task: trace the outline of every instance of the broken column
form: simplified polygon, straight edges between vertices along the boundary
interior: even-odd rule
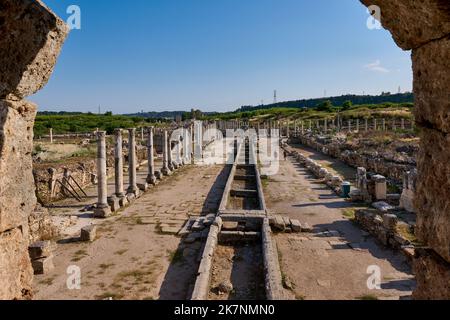
[[[98,182],[97,186],[98,194],[98,200],[96,206],[94,210],[94,217],[101,218],[105,218],[111,215],[111,210],[107,201],[107,179],[106,156],[106,133],[103,131],[99,131],[97,134],[97,170]]]
[[[402,194],[400,200],[400,207],[410,212],[415,212],[414,203],[415,193],[416,187],[417,171],[418,170],[414,169],[410,171],[409,171],[404,174],[403,183],[403,189]]]
[[[148,167],[148,175],[146,180],[147,182],[148,183],[152,185],[156,185],[157,181],[157,179],[155,173],[154,152],[154,140],[153,127],[151,127],[147,129],[147,145]]]
[[[136,147],[136,136],[135,138],[136,131],[135,127],[128,129],[129,134],[128,141],[128,163],[129,167],[128,171],[129,177],[129,186],[127,190],[127,195],[129,200],[132,199],[138,198],[140,194],[139,189],[137,185],[137,178]]]
[[[28,218],[36,206],[34,179],[32,173],[33,127],[37,109],[36,105],[23,99],[33,94],[46,85],[52,72],[61,48],[68,31],[66,24],[52,13],[48,8],[39,1],[2,0],[0,8],[0,155],[0,300],[25,299],[32,297],[33,272],[28,252],[29,237]]]
[[[115,195],[119,202],[120,207],[126,206],[128,202],[124,189],[123,163],[123,144],[122,129],[116,129],[115,132]],[[114,201],[114,199],[111,200]]]
[[[168,148],[168,134],[166,130],[164,130],[163,135],[163,165],[161,171],[163,175],[170,176],[172,172],[169,167]]]

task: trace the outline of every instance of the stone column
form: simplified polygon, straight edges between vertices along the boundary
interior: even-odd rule
[[[348,120],[348,132],[352,132],[352,125],[351,120]]]
[[[301,132],[303,136],[304,133],[304,121],[301,121]]]
[[[378,127],[377,129],[377,119],[375,119],[377,118],[373,119],[374,129],[374,131],[377,131]]]
[[[170,138],[169,138],[167,142],[168,151],[167,156],[168,154],[168,166],[171,171],[174,171],[176,169],[173,158],[172,147],[172,142]]]
[[[360,121],[358,118],[356,121],[356,131],[359,132],[360,128]]]
[[[405,120],[403,117],[401,120],[401,129],[404,130],[405,128]]]
[[[386,120],[384,119],[382,119],[382,130],[385,131],[386,131]]]
[[[119,202],[119,205],[123,207],[128,203],[126,195],[124,189],[123,163],[123,144],[122,129],[115,129],[115,147],[114,151],[115,161],[115,195]],[[110,202],[114,201],[112,196]]]
[[[365,131],[367,132],[369,128],[368,125],[368,118],[366,118],[365,121]]]
[[[49,132],[50,143],[53,144],[53,129],[51,128],[50,127]]]
[[[128,199],[131,200],[140,197],[140,191],[137,185],[137,174],[136,151],[136,128],[131,128],[127,130],[129,134],[128,141],[128,162],[129,186],[127,192]]]
[[[157,181],[157,179],[155,175],[154,152],[154,140],[153,127],[151,127],[147,129],[147,147],[148,167],[148,175],[146,180],[147,182],[148,183],[152,185],[156,185]]]
[[[166,130],[164,130],[163,135],[163,166],[161,171],[163,174],[164,175],[169,176],[173,173],[172,172],[169,167],[168,144],[168,134]]]
[[[94,217],[101,218],[105,218],[111,215],[111,211],[107,200],[107,178],[106,155],[106,133],[103,131],[99,131],[97,134],[97,171],[98,183],[97,187],[98,193],[98,200],[96,206],[94,210]]]

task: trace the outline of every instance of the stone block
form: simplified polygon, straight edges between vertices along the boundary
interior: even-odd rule
[[[95,241],[97,232],[97,226],[95,225],[91,225],[89,226],[84,227],[81,229],[80,240],[86,242],[91,242]]]
[[[222,230],[226,231],[235,230],[238,228],[239,223],[236,221],[224,221],[223,223]]]
[[[291,219],[290,222],[291,228],[293,232],[297,232],[298,233],[302,231],[302,226],[299,220],[293,219]]]
[[[301,231],[305,233],[310,233],[314,231],[314,228],[311,226],[306,222],[305,222],[301,224],[302,228]]]
[[[389,210],[393,210],[394,208],[394,207],[383,201],[378,201],[380,202],[376,202],[372,203],[372,207],[383,213],[387,213]]]
[[[30,245],[28,249],[31,260],[40,259],[38,258],[48,257],[52,255],[52,254],[56,249],[56,243],[52,241],[39,241]]]
[[[450,263],[450,199],[449,195],[450,185],[450,134],[445,134],[436,130],[432,130],[424,128],[421,131],[421,150],[418,161],[418,167],[417,190],[415,194],[414,206],[417,211],[417,220],[416,235],[419,241],[432,248]]]
[[[1,192],[0,211],[0,233],[27,224],[28,217],[34,209],[36,204],[35,189],[35,185],[32,170],[32,160],[31,155],[33,147],[33,130],[34,120],[36,113],[36,105],[25,101],[0,101],[0,188]]]
[[[147,191],[149,187],[148,183],[138,183],[137,186],[142,192],[146,192]]]
[[[102,219],[111,216],[111,209],[108,205],[108,207],[103,207],[105,208],[98,207],[94,209],[94,217]]]
[[[396,215],[392,214],[387,214],[383,215],[383,225],[387,230],[394,231],[396,228],[398,222],[398,218]]]
[[[386,200],[387,198],[387,185],[386,178],[383,176],[379,175],[375,175],[373,176],[372,177],[372,181],[374,181],[375,187],[374,195],[376,200]]]
[[[50,256],[42,258],[37,259],[32,261],[32,266],[35,275],[39,275],[46,274],[52,270],[54,269],[53,259],[53,255],[50,255]]]
[[[0,50],[2,54],[0,58],[0,98],[6,98],[10,100],[19,100],[40,90],[48,81],[60,52],[61,48],[69,30],[68,26],[48,9],[40,0],[36,1],[2,0],[0,11]]]
[[[117,196],[111,196],[113,197],[108,197],[107,202],[108,200],[108,205],[110,206],[110,210],[113,212],[115,212],[119,210],[120,209],[120,205],[119,198],[115,197]]]
[[[275,216],[272,220],[273,223],[271,225],[274,230],[282,232],[284,231],[286,226],[285,225],[283,218],[280,216]]]
[[[361,2],[367,6],[376,5],[381,8],[382,25],[391,32],[394,39],[398,46],[405,50],[416,48],[432,40],[441,38],[450,33],[450,26],[448,8],[448,3],[444,1],[428,0],[415,1],[395,0],[361,0]]]
[[[0,232],[0,299],[6,300],[30,298],[32,290],[33,270],[30,262],[30,258],[28,252],[28,235],[23,233],[22,228],[16,228],[2,233]]]
[[[449,96],[450,76],[450,37],[447,36],[439,40],[430,42],[414,51],[412,55],[413,65],[414,81],[413,90],[415,94],[415,102],[416,108],[414,108],[415,120],[417,124],[429,129],[433,128],[442,133],[450,134],[450,100]],[[438,147],[429,144],[429,148]],[[446,21],[450,21],[448,15]],[[449,5],[447,1],[447,10]]]

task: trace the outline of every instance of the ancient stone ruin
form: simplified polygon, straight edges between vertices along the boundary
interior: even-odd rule
[[[0,5],[0,249],[0,299],[27,299],[32,297],[33,264],[35,272],[52,268],[52,243],[38,241],[32,245],[29,253],[31,223],[29,219],[36,207],[35,189],[33,180],[31,156],[33,136],[33,127],[37,106],[24,99],[41,89],[48,81],[69,28],[39,0],[1,0]],[[366,6],[377,5],[382,9],[382,25],[392,33],[397,46],[405,50],[412,50],[415,102],[415,125],[420,129],[421,143],[416,172],[411,171],[406,175],[402,195],[397,198],[405,210],[417,213],[416,235],[423,246],[416,251],[413,261],[418,286],[414,294],[415,299],[449,299],[450,263],[450,106],[450,2],[443,0],[361,0]],[[226,189],[230,196],[244,199],[244,208],[249,203],[256,203],[251,211],[264,211],[264,217],[258,217],[254,227],[246,216],[243,227],[232,216],[237,208],[227,213],[228,208],[222,206],[224,219],[211,217],[193,223],[211,225],[206,248],[213,251],[218,242],[238,234],[262,240],[263,261],[266,271],[266,286],[268,298],[280,298],[280,274],[276,252],[271,239],[270,224],[275,228],[301,231],[305,227],[295,220],[269,220],[261,191],[258,169],[234,162],[233,169],[251,170],[242,175],[230,174],[230,184],[235,180],[255,183],[254,189]],[[138,185],[136,179],[135,128],[130,128],[129,132],[129,188],[124,190],[122,171],[116,169],[115,196],[107,198],[105,132],[97,132],[98,146],[97,163],[98,199],[95,209],[96,217],[105,218],[120,207],[137,198],[160,178],[171,175],[184,161],[189,162],[192,154],[185,152],[184,159],[173,157],[172,149],[189,148],[180,141],[169,141],[167,131],[162,132],[163,168],[156,172],[152,161],[154,144],[152,130],[148,131],[148,160],[149,174],[145,184]],[[383,210],[391,199],[387,191],[385,175],[374,175],[368,178],[366,169],[359,167],[357,177],[359,193],[352,194],[364,201],[371,198],[377,210]],[[376,223],[376,230],[387,243],[396,237],[397,217],[388,213],[382,216],[362,213],[358,219],[370,229]],[[296,154],[298,161],[338,193],[342,192],[343,180],[309,158]],[[194,297],[203,298],[209,285],[212,252],[206,251]],[[348,131],[372,126],[385,130],[389,124],[374,118],[373,122],[323,123],[325,131],[335,126],[340,128],[346,126]],[[120,131],[116,131],[116,168],[122,165],[122,144]],[[88,242],[96,239],[96,228],[90,226],[81,229],[81,239]],[[231,123],[219,123],[219,128],[248,128],[249,124],[236,121]],[[321,127],[320,122],[301,124],[301,131]],[[253,156],[252,148],[243,143],[237,150]],[[202,154],[203,141],[194,143],[193,154]],[[292,134],[288,123],[284,136],[289,138]],[[273,129],[274,123],[265,123],[264,128]],[[392,123],[393,127],[405,127],[404,123]],[[228,285],[222,285],[223,291],[232,291]],[[208,143],[214,141],[214,137],[208,137]],[[201,133],[202,127],[194,126]],[[245,210],[237,212],[245,216]],[[283,129],[279,122],[276,127]]]
[[[28,217],[36,206],[31,157],[34,119],[37,111],[37,106],[23,99],[40,90],[48,81],[65,38],[68,32],[68,27],[40,1],[3,0],[0,5],[0,153],[0,299],[21,299],[31,297],[32,291],[31,283],[33,273],[28,252],[29,231]]]

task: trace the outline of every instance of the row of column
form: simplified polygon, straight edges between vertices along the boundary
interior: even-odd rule
[[[107,178],[106,133],[102,131],[97,131],[97,160],[98,190],[98,201],[94,210],[94,217],[104,218],[109,216],[113,212],[126,205],[131,201],[139,197],[141,190],[147,190],[149,184],[155,186],[160,178],[171,175],[174,170],[191,160],[189,145],[191,138],[189,133],[185,131],[184,137],[180,137],[175,146],[177,153],[176,159],[172,158],[172,149],[168,137],[168,132],[164,129],[163,136],[163,163],[161,171],[155,170],[154,147],[154,132],[153,128],[147,128],[147,141],[148,175],[146,179],[146,183],[138,186],[137,179],[136,131],[136,128],[128,129],[128,163],[129,185],[126,191],[124,188],[123,159],[123,144],[122,129],[115,129],[114,165],[115,169],[115,193],[110,197],[108,197],[107,184]],[[183,140],[183,146],[184,156],[180,157],[181,151],[181,143]],[[144,133],[141,129],[141,139]]]

